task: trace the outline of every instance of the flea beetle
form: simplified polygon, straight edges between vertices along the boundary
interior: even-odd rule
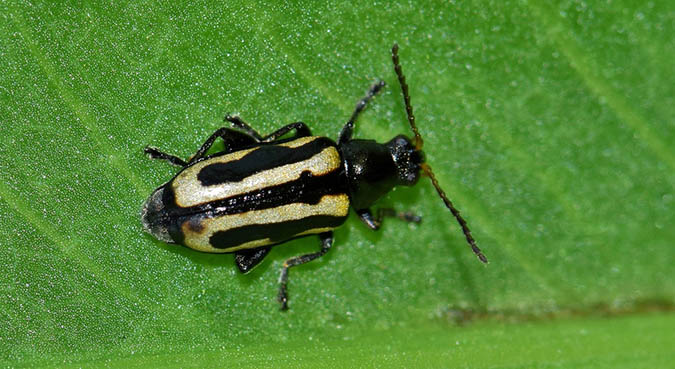
[[[384,217],[394,217],[411,222],[419,222],[420,218],[410,213],[396,212],[389,208],[370,209],[375,201],[396,186],[414,186],[422,174],[429,177],[440,198],[458,221],[469,245],[482,262],[488,262],[476,244],[465,221],[440,187],[422,152],[423,141],[417,129],[406,82],[399,61],[397,44],[392,47],[392,61],[402,92],[408,120],[415,138],[399,135],[383,144],[370,140],[352,138],[355,122],[360,114],[385,85],[383,81],[377,81],[357,104],[350,118],[341,130],[337,143],[326,137],[312,136],[309,127],[302,122],[291,123],[266,136],[262,136],[237,116],[225,116],[230,126],[217,129],[188,161],[147,146],[144,151],[153,159],[162,159],[182,168],[170,181],[156,189],[144,204],[142,211],[142,223],[145,230],[161,241],[183,245],[202,252],[219,253],[234,253],[235,264],[242,273],[246,273],[260,263],[272,247],[294,238],[318,234],[321,250],[288,259],[282,264],[278,300],[283,311],[288,307],[287,283],[289,268],[321,258],[333,245],[333,229],[345,223],[350,206],[369,228],[377,231]],[[218,137],[224,142],[224,149],[214,154],[206,154]]]

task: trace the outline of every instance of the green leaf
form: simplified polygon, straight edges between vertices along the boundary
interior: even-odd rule
[[[7,366],[128,366],[468,367],[665,367],[672,348],[674,279],[675,100],[673,3],[665,0],[642,3],[625,1],[540,3],[535,1],[368,3],[307,3],[268,5],[262,2],[186,2],[180,6],[122,1],[102,4],[0,2],[0,335],[0,364]],[[141,231],[139,208],[153,189],[170,179],[176,168],[146,158],[141,151],[148,144],[188,158],[229,113],[238,113],[263,134],[293,121],[306,121],[315,134],[335,138],[360,97],[377,77],[389,85],[359,120],[356,136],[382,141],[409,130],[389,51],[395,40],[402,47],[400,52],[427,158],[447,193],[463,214],[491,264],[484,268],[470,251],[457,224],[425,179],[413,188],[398,188],[378,203],[423,215],[420,226],[387,221],[379,232],[371,232],[353,216],[335,234],[335,247],[322,259],[291,270],[289,312],[281,313],[275,300],[279,267],[286,258],[318,248],[316,238],[297,239],[274,249],[258,269],[244,277],[237,272],[231,255],[209,255],[162,243]]]

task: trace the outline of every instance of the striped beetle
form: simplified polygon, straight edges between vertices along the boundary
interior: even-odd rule
[[[152,159],[162,159],[182,168],[171,180],[154,191],[142,208],[142,222],[145,230],[163,242],[181,244],[199,251],[215,253],[234,253],[236,266],[244,274],[259,264],[273,246],[294,238],[317,234],[321,244],[320,251],[291,258],[285,261],[281,270],[278,299],[282,310],[287,309],[287,285],[289,268],[306,263],[324,255],[333,245],[333,229],[344,223],[351,205],[365,225],[376,231],[385,217],[394,217],[411,222],[419,222],[420,218],[410,213],[402,213],[386,208],[380,208],[373,214],[370,208],[376,200],[396,186],[414,186],[422,173],[429,177],[438,194],[459,223],[467,241],[480,260],[487,264],[487,259],[476,245],[467,224],[440,187],[422,152],[423,141],[417,129],[406,82],[399,62],[398,47],[395,43],[392,49],[392,60],[402,91],[409,124],[414,134],[413,140],[400,134],[383,145],[372,140],[352,139],[355,122],[368,103],[385,85],[383,81],[376,82],[358,103],[348,122],[342,128],[337,143],[325,137],[312,136],[308,127],[302,122],[291,123],[266,136],[262,136],[237,116],[226,116],[232,128],[223,127],[212,134],[188,161],[147,146],[145,151]],[[217,138],[223,139],[225,150],[211,155],[205,155]],[[293,130],[292,138],[281,138]]]

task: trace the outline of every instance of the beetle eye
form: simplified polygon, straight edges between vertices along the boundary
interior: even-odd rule
[[[419,165],[420,164],[424,163],[426,160],[426,158],[424,152],[421,150],[415,150],[411,155],[411,161],[414,163]]]

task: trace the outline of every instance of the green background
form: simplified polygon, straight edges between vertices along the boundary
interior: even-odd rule
[[[546,368],[561,367],[672,367],[675,288],[674,274],[675,94],[675,8],[672,1],[621,1],[532,1],[300,3],[272,6],[253,1],[197,2],[166,6],[151,2],[69,3],[0,2],[0,364],[7,366],[205,366]],[[361,118],[355,136],[383,141],[409,130],[388,51],[396,40],[428,157],[444,189],[464,215],[491,264],[483,267],[469,250],[456,223],[426,180],[413,188],[399,188],[379,202],[423,215],[420,226],[389,220],[379,232],[371,232],[353,216],[335,234],[335,247],[324,258],[290,272],[290,311],[281,313],[275,300],[279,267],[286,258],[318,248],[316,238],[297,240],[274,249],[258,269],[245,277],[236,272],[231,255],[208,255],[158,242],[142,232],[138,214],[145,198],[177,170],[143,156],[142,148],[149,144],[187,158],[230,113],[237,113],[264,134],[297,119],[308,123],[315,134],[335,138],[358,100],[377,77],[390,85]]]

